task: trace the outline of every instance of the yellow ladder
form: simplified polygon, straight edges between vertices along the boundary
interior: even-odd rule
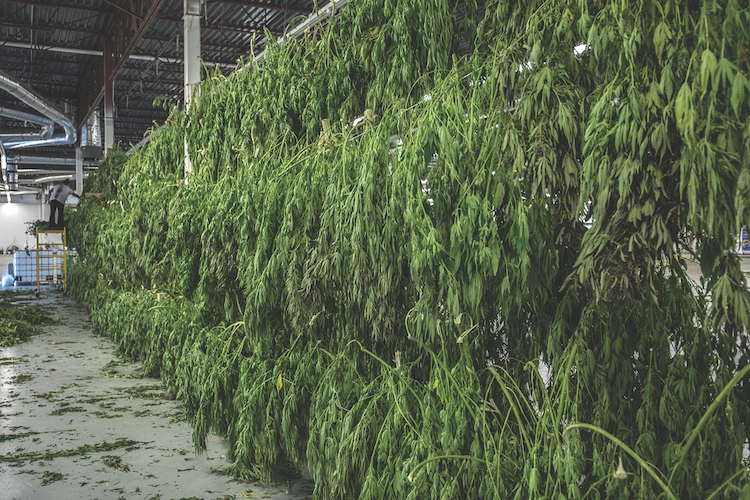
[[[67,234],[66,227],[62,229],[48,230],[43,230],[37,229],[36,234],[36,257],[37,285],[36,296],[40,296],[40,290],[42,283],[42,276],[46,277],[45,283],[53,284],[56,280],[56,275],[53,271],[62,271],[61,276],[63,291],[67,291]],[[48,258],[53,264],[41,266],[42,260],[40,256],[43,245],[48,250],[52,247],[61,247],[62,251],[62,261],[61,265],[57,265],[58,257],[51,255]],[[51,235],[61,234],[61,243],[45,241],[40,240],[40,235],[47,235],[49,241]],[[45,271],[52,271],[51,280],[49,275]]]

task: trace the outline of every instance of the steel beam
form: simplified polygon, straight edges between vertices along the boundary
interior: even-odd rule
[[[280,36],[284,32],[280,30],[275,30],[263,25],[254,23],[248,23],[244,25],[238,25],[215,22],[211,23],[206,20],[202,20],[202,29],[209,31],[215,31],[231,33],[236,33],[251,36],[255,33],[262,35],[266,29],[275,36]]]
[[[42,7],[57,9],[58,8],[75,9],[101,13],[102,14],[111,14],[111,10],[99,7],[89,6],[78,3],[69,2],[51,1],[43,0],[45,1],[29,1],[26,3],[33,5],[37,8]]]

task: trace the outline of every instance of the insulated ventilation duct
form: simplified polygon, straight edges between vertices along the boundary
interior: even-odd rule
[[[86,122],[81,128],[81,152],[84,159],[96,159],[101,158],[103,149],[103,136],[100,116],[97,110],[89,116]]]
[[[89,117],[86,123],[82,126],[81,145],[84,146],[102,146],[102,133],[100,116],[98,112],[94,112]]]
[[[7,175],[9,188],[12,192],[18,189],[18,173],[17,166],[14,164],[8,163],[6,169],[7,167]]]
[[[0,140],[6,143],[31,140],[48,139],[53,135],[55,125],[53,120],[49,118],[15,109],[0,106],[0,116],[10,118],[16,120],[39,125],[41,126],[41,131],[32,133],[0,133]]]
[[[8,164],[23,165],[44,165],[49,166],[53,165],[58,166],[68,166],[75,167],[76,163],[75,158],[57,157],[31,156],[25,155],[18,155],[7,158]]]
[[[42,131],[35,134],[8,134],[8,137],[0,136],[5,148],[10,149],[73,144],[76,140],[76,131],[72,120],[59,111],[38,94],[18,80],[4,72],[0,71],[0,89],[6,91],[51,121],[52,123],[38,123],[43,118],[32,115],[28,113],[23,113],[28,117],[35,118],[38,124],[42,125]],[[62,134],[53,134],[54,123],[59,125],[64,129]],[[33,122],[33,120],[23,120]]]

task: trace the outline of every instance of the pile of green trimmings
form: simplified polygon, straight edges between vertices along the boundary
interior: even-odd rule
[[[4,290],[0,292],[0,347],[8,347],[27,341],[30,336],[40,332],[39,326],[53,324],[53,320],[43,307],[29,305],[24,302],[30,298],[31,293]]]

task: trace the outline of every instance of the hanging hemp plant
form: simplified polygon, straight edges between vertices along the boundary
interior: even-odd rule
[[[71,224],[80,259],[71,266],[70,293],[89,307],[95,329],[115,339],[124,353],[143,360],[145,373],[161,376],[170,392],[184,402],[200,450],[211,432],[227,438],[233,474],[278,483],[308,468],[315,481],[314,498],[750,499],[750,403],[748,336],[750,301],[734,240],[750,217],[749,125],[750,6],[737,2],[465,1],[352,0],[327,24],[283,45],[269,43],[263,68],[242,61],[230,76],[207,70],[198,102],[187,112],[175,106],[164,126],[152,131],[149,145],[128,157],[112,152],[88,182],[106,192],[105,200],[85,199]],[[684,254],[699,261],[704,281],[691,282]],[[195,170],[187,185],[183,177],[185,141]]]

